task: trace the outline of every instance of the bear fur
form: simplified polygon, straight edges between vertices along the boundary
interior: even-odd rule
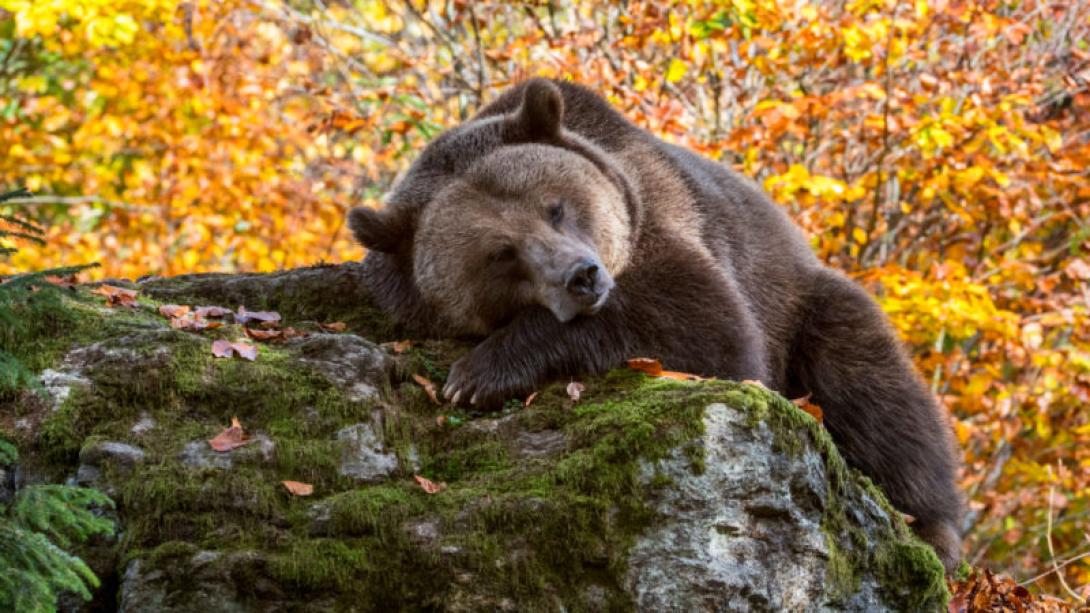
[[[483,341],[452,367],[444,392],[449,399],[489,407],[530,393],[549,380],[603,372],[637,356],[655,357],[671,369],[736,380],[758,380],[789,397],[809,395],[824,410],[824,423],[845,458],[881,486],[898,509],[914,517],[916,533],[933,546],[949,572],[960,562],[961,499],[955,481],[958,464],[947,416],[920,379],[882,311],[862,288],[816,259],[800,229],[752,183],[724,166],[661,140],[633,125],[593,92],[573,83],[534,79],[508,89],[471,120],[444,133],[427,146],[388,197],[384,210],[354,208],[348,221],[358,240],[369,249],[364,270],[376,300],[402,322],[430,334],[483,337]]]

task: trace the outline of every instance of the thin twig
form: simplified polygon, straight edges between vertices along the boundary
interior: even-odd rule
[[[73,196],[69,197],[61,196],[39,195],[30,197],[16,198],[5,201],[3,205],[25,205],[30,206],[50,204],[55,204],[67,206],[76,206],[84,204],[99,204],[111,208],[135,211],[142,211],[150,208],[125,202],[105,199],[97,196]]]
[[[1052,536],[1052,520],[1054,501],[1055,485],[1050,485],[1049,506],[1047,521],[1047,526],[1046,539],[1051,560],[1053,565],[1053,569],[1061,585],[1070,596],[1077,601],[1081,600],[1078,594],[1069,587],[1063,575],[1060,571],[1060,567],[1057,563],[1054,551]]]

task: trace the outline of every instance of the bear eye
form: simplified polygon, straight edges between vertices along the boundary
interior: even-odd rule
[[[558,202],[549,207],[549,215],[550,223],[555,227],[559,225],[564,219],[565,211],[563,203]]]
[[[489,260],[493,263],[508,263],[514,261],[517,257],[517,249],[512,245],[506,245],[492,252],[489,256]]]

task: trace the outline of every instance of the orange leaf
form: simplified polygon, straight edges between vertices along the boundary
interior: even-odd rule
[[[659,359],[642,358],[633,358],[626,361],[627,367],[633,370],[644,373],[650,376],[685,381],[702,381],[706,379],[697,375],[675,371],[670,371],[664,370]]]
[[[135,301],[137,293],[135,290],[126,289],[106,284],[102,284],[90,293],[104,296],[107,300],[106,304],[111,307],[121,306],[136,307]]]
[[[537,396],[538,396],[539,392],[535,391],[526,398],[524,402],[524,407],[529,407],[533,403]]]
[[[230,426],[208,442],[212,449],[219,452],[228,452],[252,442],[252,440],[245,434],[237,417],[233,417]]]
[[[328,324],[319,322],[318,327],[324,331],[331,332],[344,332],[346,329],[346,323],[337,321],[339,322],[333,322]]]
[[[659,360],[648,358],[633,358],[626,361],[626,364],[628,368],[653,376],[657,376],[663,372],[662,366]]]
[[[431,494],[435,494],[443,490],[447,487],[445,483],[437,483],[419,475],[415,475],[415,479],[426,493]]]
[[[821,424],[823,421],[823,412],[820,406],[810,402],[811,393],[806,395],[807,396],[791,400],[793,404],[809,414]]]
[[[415,382],[421,386],[432,402],[438,405],[442,404],[438,398],[435,385],[429,380],[421,375],[413,373],[412,377]]]
[[[393,341],[392,347],[394,354],[402,354],[413,346],[411,340]]]
[[[64,288],[73,288],[78,282],[77,275],[73,274],[66,277],[62,277],[54,275],[45,275],[44,280],[51,284]],[[1,279],[0,283],[2,283]]]
[[[313,492],[313,484],[287,480],[281,482],[287,490],[293,495],[298,496],[310,496]]]

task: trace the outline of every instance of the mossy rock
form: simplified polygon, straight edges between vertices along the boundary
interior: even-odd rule
[[[614,610],[691,608],[725,610],[938,610],[948,599],[941,566],[870,482],[846,466],[819,423],[776,394],[754,386],[722,381],[676,383],[622,370],[586,380],[584,397],[573,404],[560,384],[544,388],[529,407],[514,401],[500,414],[473,414],[433,403],[409,375],[418,373],[441,385],[448,368],[468,347],[454,342],[419,339],[401,355],[377,346],[404,333],[373,308],[354,264],[261,275],[197,275],[144,281],[137,309],[105,309],[86,290],[57,292],[56,307],[76,314],[38,332],[48,339],[22,357],[57,384],[0,399],[5,435],[20,443],[32,479],[61,480],[78,472],[80,450],[109,441],[140,448],[145,455],[136,465],[102,461],[98,487],[116,494],[121,527],[106,601],[127,611],[254,610]],[[155,310],[164,302],[278,310],[309,338],[260,346],[257,361],[213,358],[211,340],[244,338],[237,324],[198,334],[173,330]],[[364,481],[341,469],[347,452],[340,431],[362,427],[375,438],[373,453],[385,458],[381,478]],[[199,462],[190,455],[228,425],[233,417],[262,442],[227,453],[225,461]],[[280,483],[286,479],[311,483],[315,494],[294,497]],[[334,320],[348,322],[349,331],[333,336],[316,325]],[[415,475],[444,485],[438,494],[424,492]],[[360,354],[353,360],[334,359],[343,346]]]

